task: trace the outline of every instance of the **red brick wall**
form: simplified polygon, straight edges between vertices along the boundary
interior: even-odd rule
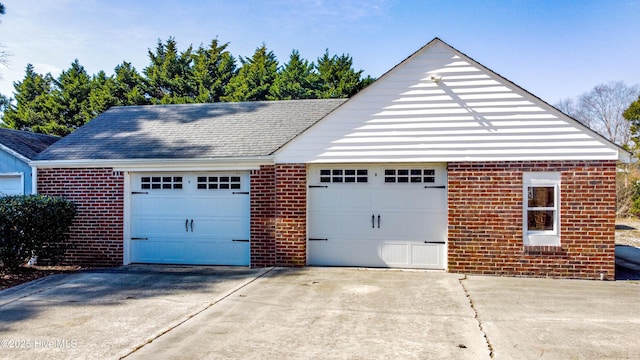
[[[307,170],[305,164],[277,164],[275,176],[276,184],[276,235],[275,239],[276,247],[276,264],[280,266],[306,266],[306,237],[307,193],[306,176]]]
[[[451,272],[516,276],[557,277],[600,279],[600,274],[604,274],[605,279],[613,280],[615,276],[615,208],[616,204],[615,179],[616,170],[615,161],[560,161],[556,162],[522,162],[448,163],[448,265]],[[561,172],[560,199],[560,247],[538,247],[524,248],[523,243],[522,215],[523,207],[523,173],[535,171]]]
[[[271,165],[269,166],[261,166],[260,170],[255,170],[251,171],[251,223],[250,227],[251,239],[251,267],[263,267],[276,265],[275,256],[275,202],[276,198],[275,183],[275,166]]]
[[[37,179],[38,193],[45,195],[62,196],[76,203],[78,209],[78,213],[70,230],[70,240],[75,248],[68,251],[64,261],[68,264],[91,266],[117,266],[123,264],[123,219],[124,179],[122,174],[113,172],[111,168],[66,169],[62,168],[38,168]]]

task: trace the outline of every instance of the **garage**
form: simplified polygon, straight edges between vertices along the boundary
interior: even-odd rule
[[[393,164],[371,165],[361,164],[341,165],[312,165],[309,170],[309,180],[308,261],[309,265],[442,269],[446,268],[447,211],[446,168],[444,164]]]
[[[132,263],[194,264],[201,265],[250,265],[250,211],[249,174],[245,172],[209,172],[207,173],[135,173],[131,175],[130,255]]]

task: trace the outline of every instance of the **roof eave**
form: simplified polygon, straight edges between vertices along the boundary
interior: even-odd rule
[[[232,169],[241,170],[254,169],[258,168],[262,165],[269,165],[274,163],[273,156],[250,156],[248,157],[195,158],[155,159],[85,159],[63,160],[42,160],[32,161],[31,165],[37,168],[88,168],[103,167],[112,168],[117,171],[192,171],[212,169],[223,169],[227,170]]]
[[[10,148],[2,144],[0,144],[0,150],[2,150],[17,158],[22,161],[26,163],[29,163],[31,160],[25,156]]]

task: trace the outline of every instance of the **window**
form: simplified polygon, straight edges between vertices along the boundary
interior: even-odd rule
[[[435,169],[384,169],[384,183],[435,183]]]
[[[183,178],[180,176],[146,176],[141,178],[141,189],[183,189]]]
[[[237,189],[241,189],[241,176],[197,176],[197,189],[205,190],[218,190]]]
[[[524,173],[524,201],[523,222],[524,244],[531,246],[560,246],[560,233],[559,229],[560,223],[560,173],[540,172]]]
[[[320,169],[320,183],[368,183],[368,169]]]

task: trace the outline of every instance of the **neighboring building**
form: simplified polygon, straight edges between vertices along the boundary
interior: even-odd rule
[[[9,195],[32,194],[32,172],[29,163],[37,154],[60,139],[53,136],[3,128],[0,128],[0,196]]]
[[[267,266],[356,266],[443,269],[454,272],[506,275],[615,279],[614,240],[616,163],[632,161],[629,153],[440,40],[436,38],[349,100],[318,100],[114,107],[40,154],[34,164],[38,169],[38,192],[65,196],[78,203],[80,213],[71,232],[76,248],[69,253],[68,261],[94,265],[116,265],[132,263],[163,263]]]

